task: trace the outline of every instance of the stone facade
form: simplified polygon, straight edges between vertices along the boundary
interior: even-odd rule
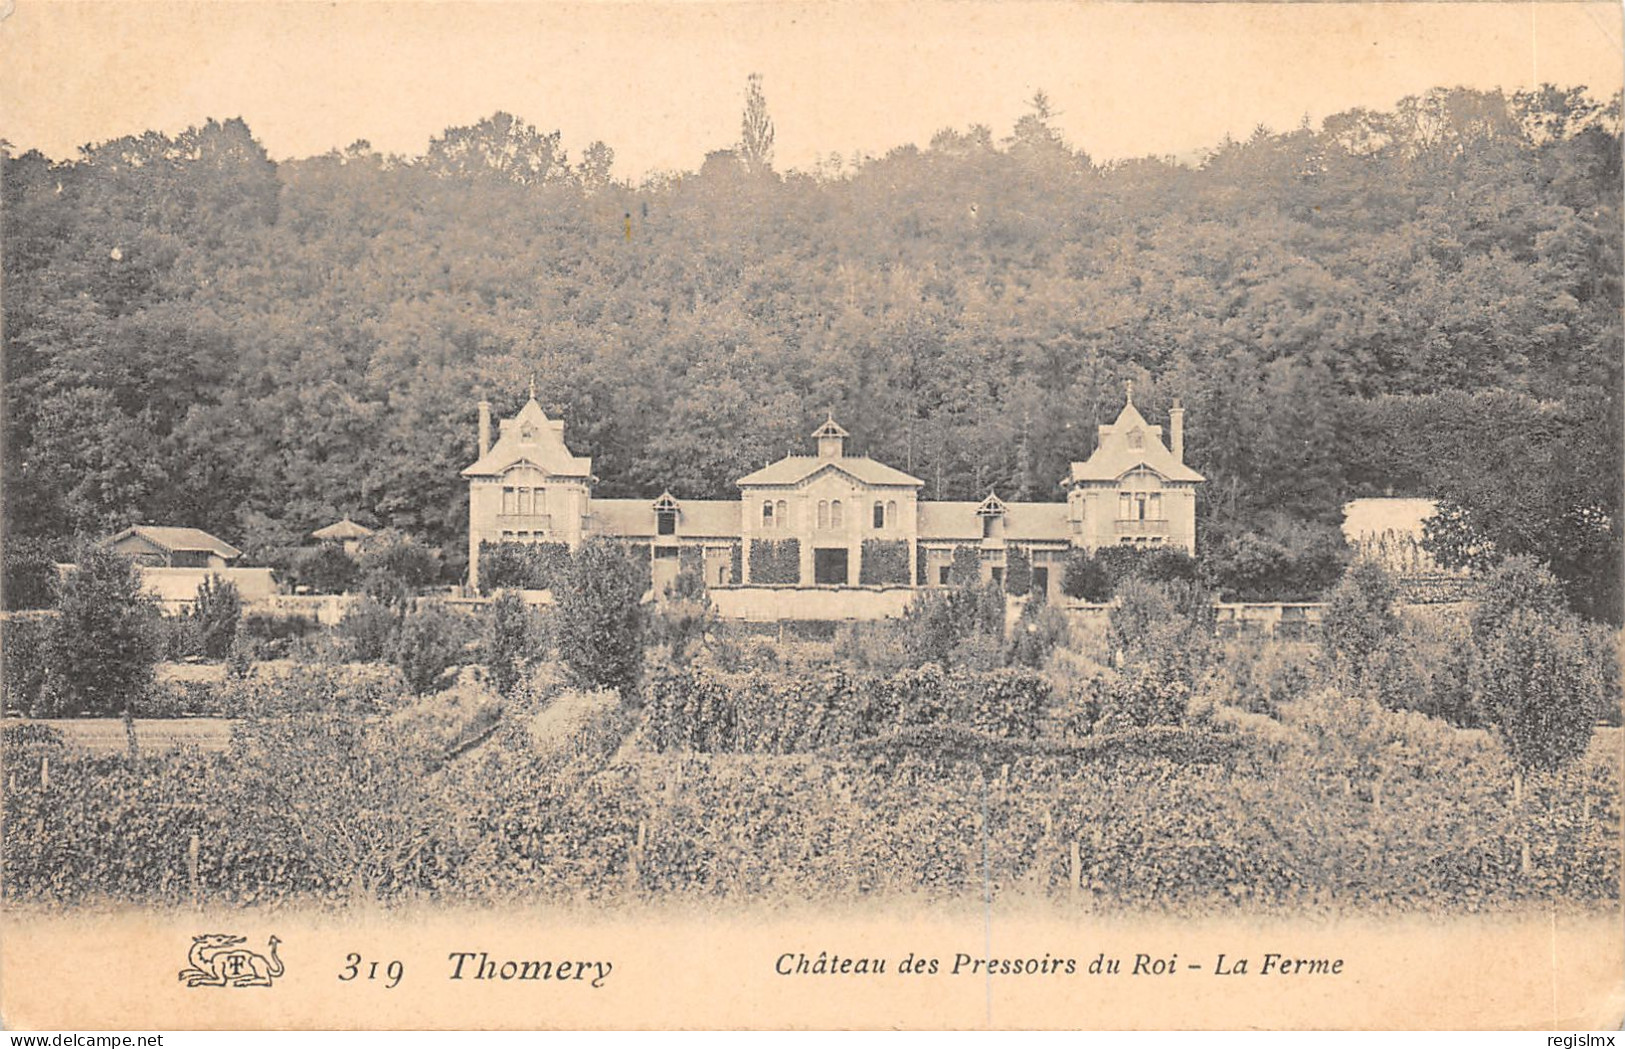
[[[1132,402],[1132,392],[1116,421],[1099,427],[1099,445],[1088,461],[1071,465],[1065,502],[1006,503],[993,492],[980,502],[925,501],[918,497],[924,482],[881,462],[845,453],[846,434],[831,417],[812,434],[816,453],[783,458],[739,479],[738,500],[685,500],[665,491],[654,500],[592,498],[591,460],[574,456],[564,442],[562,422],[549,420],[534,398],[502,426],[493,444],[489,404],[480,404],[480,459],[462,472],[470,484],[470,585],[479,587],[479,552],[483,542],[552,542],[574,547],[591,535],[649,544],[657,592],[687,563],[703,572],[709,586],[940,586],[953,580],[954,565],[976,564],[981,579],[1000,578],[1021,558],[1032,568],[1034,588],[1059,596],[1062,564],[1069,550],[1120,544],[1169,546],[1195,552],[1195,495],[1203,477],[1183,463],[1183,409],[1176,403],[1170,414],[1169,443],[1163,443],[1163,427],[1149,425]]]

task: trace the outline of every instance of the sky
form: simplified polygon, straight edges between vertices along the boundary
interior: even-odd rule
[[[1191,155],[1262,124],[1281,130],[1354,107],[1384,108],[1436,85],[1519,90],[1542,82],[1588,86],[1600,99],[1611,96],[1625,80],[1621,9],[1617,3],[1161,4],[1086,2],[746,2],[520,3],[216,0],[180,4],[157,0],[16,0],[0,24],[0,138],[65,159],[81,146],[151,129],[173,134],[208,118],[243,117],[274,159],[311,156],[364,139],[385,153],[420,154],[435,134],[504,109],[561,136],[573,159],[594,139],[615,149],[617,178],[697,168],[706,152],[736,143],[748,75],[759,72],[776,130],[776,167],[805,169],[832,152],[880,154],[907,143],[924,146],[938,129],[981,123],[1006,136],[1036,90],[1047,92],[1065,138],[1100,161],[1149,155]]]

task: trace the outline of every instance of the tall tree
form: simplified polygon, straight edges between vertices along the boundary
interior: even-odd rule
[[[774,124],[768,113],[760,74],[753,73],[748,77],[746,102],[741,124],[740,154],[749,172],[763,174],[771,172],[774,138]]]

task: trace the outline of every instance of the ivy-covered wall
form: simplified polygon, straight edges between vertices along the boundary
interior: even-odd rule
[[[795,537],[779,540],[753,540],[751,544],[750,561],[750,580],[753,585],[795,585],[800,583],[800,542]]]
[[[1005,588],[1008,593],[1014,596],[1025,596],[1030,592],[1033,578],[1030,558],[1025,549],[1019,546],[1012,545],[1007,548],[1006,559]]]
[[[909,553],[907,540],[891,540],[869,539],[862,542],[859,583],[863,585],[909,585]]]
[[[951,586],[972,586],[979,585],[981,581],[981,556],[978,548],[968,544],[959,544],[954,549],[950,578]]]

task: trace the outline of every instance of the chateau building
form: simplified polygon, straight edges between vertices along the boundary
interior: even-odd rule
[[[469,583],[478,588],[482,544],[554,543],[573,548],[592,535],[648,546],[656,589],[676,576],[680,563],[698,566],[711,586],[947,586],[972,550],[982,578],[1000,579],[1015,560],[1024,558],[1032,570],[1033,590],[1059,596],[1062,564],[1069,550],[1116,544],[1165,545],[1195,553],[1195,488],[1204,478],[1184,463],[1183,410],[1177,401],[1170,412],[1167,444],[1161,426],[1150,426],[1133,403],[1131,390],[1116,421],[1099,427],[1098,447],[1087,461],[1071,464],[1064,502],[1006,502],[991,492],[980,502],[922,500],[922,480],[870,458],[846,454],[847,433],[830,416],[812,435],[815,454],[788,456],[738,479],[738,500],[690,500],[667,491],[652,499],[594,499],[591,459],[574,456],[565,444],[563,422],[548,419],[533,396],[515,417],[503,421],[493,443],[490,403],[479,403],[479,460],[461,472],[470,484]]]

